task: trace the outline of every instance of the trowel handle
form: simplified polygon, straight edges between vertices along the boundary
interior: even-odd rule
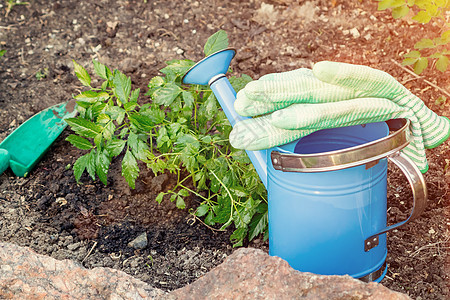
[[[0,148],[0,175],[9,167],[10,163],[10,155],[8,151]]]
[[[378,235],[385,233],[405,224],[417,218],[424,211],[426,207],[428,194],[426,184],[422,174],[413,161],[407,156],[401,152],[397,152],[389,157],[388,155],[388,160],[392,162],[400,168],[405,175],[409,183],[412,190],[413,198],[413,204],[412,211],[410,215],[406,220],[393,225],[387,227],[382,230],[376,234],[366,239],[365,243],[365,247],[366,251],[370,250],[374,244],[378,244]]]
[[[237,122],[250,118],[241,116],[235,111],[234,106],[234,102],[236,98],[236,93],[229,81],[224,74],[219,74],[210,80],[210,87],[217,99],[231,125],[234,126]],[[246,150],[247,155],[248,155],[260,178],[266,188],[267,188],[267,150],[254,151],[250,151]]]

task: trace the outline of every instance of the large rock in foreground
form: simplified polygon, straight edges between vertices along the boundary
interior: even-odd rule
[[[287,262],[277,257],[272,257],[260,250],[247,248],[243,248],[236,251],[220,265],[193,283],[171,293],[172,299],[356,299],[390,300],[397,299],[411,299],[406,295],[394,292],[378,283],[364,283],[349,276],[325,276],[299,272],[291,268]]]
[[[348,276],[323,276],[299,272],[293,269],[282,259],[270,256],[260,250],[247,248],[238,249],[220,265],[193,283],[170,293],[155,288],[120,271],[108,268],[96,268],[89,270],[70,260],[59,261],[50,257],[37,254],[30,249],[7,243],[0,243],[0,299],[139,299],[326,299],[411,299],[405,295],[394,292],[376,283],[365,284]]]
[[[151,287],[147,284],[120,271],[108,268],[95,268],[90,270],[73,261],[67,260],[60,261],[47,256],[36,254],[33,250],[7,243],[0,243],[0,299],[90,299],[150,299],[167,294],[165,292]]]

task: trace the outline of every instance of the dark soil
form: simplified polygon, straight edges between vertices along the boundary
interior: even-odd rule
[[[148,82],[164,65],[164,61],[181,58],[199,60],[202,56],[202,47],[208,36],[220,29],[228,31],[230,44],[239,51],[231,66],[236,74],[247,74],[256,79],[265,74],[307,67],[320,60],[333,60],[367,65],[390,73],[439,114],[450,117],[449,105],[437,106],[434,101],[444,93],[426,83],[425,79],[445,90],[450,91],[449,75],[429,68],[417,79],[395,63],[427,31],[437,30],[403,20],[393,20],[389,13],[376,11],[376,2],[344,1],[260,1],[158,1],[57,0],[51,1],[33,1],[27,6],[15,6],[6,18],[4,5],[0,10],[0,48],[8,51],[0,61],[0,141],[28,118],[46,107],[68,100],[83,89],[74,76],[72,58],[91,70],[90,60],[94,58],[131,76],[134,86],[145,90]],[[233,250],[229,238],[230,232],[214,232],[191,217],[188,211],[197,204],[196,199],[189,199],[186,210],[179,210],[168,200],[159,205],[154,200],[159,191],[170,189],[173,179],[167,174],[155,176],[143,167],[135,190],[131,190],[121,176],[118,161],[112,164],[107,187],[83,175],[81,184],[77,184],[69,167],[83,153],[64,141],[70,130],[66,130],[27,178],[16,178],[10,170],[0,176],[0,240],[31,247],[36,251],[60,259],[73,259],[90,268],[100,266],[120,269],[159,288],[170,290],[184,286],[222,262]],[[430,169],[425,175],[429,191],[429,204],[421,218],[388,234],[388,272],[381,284],[417,299],[449,299],[449,204],[448,185],[450,178],[446,171],[450,158],[449,141],[427,153]],[[407,181],[397,169],[389,170],[389,223],[399,222],[407,217],[412,197]],[[139,251],[127,244],[145,232],[149,245]],[[269,245],[258,238],[247,245],[267,250]],[[38,72],[46,76],[39,79]]]

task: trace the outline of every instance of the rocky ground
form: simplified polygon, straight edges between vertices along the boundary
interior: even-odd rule
[[[157,74],[167,60],[183,58],[198,60],[202,57],[202,47],[208,36],[220,29],[227,30],[231,46],[238,50],[232,65],[235,74],[247,74],[256,79],[265,74],[307,67],[320,60],[331,60],[367,65],[388,72],[423,100],[432,109],[441,115],[450,116],[448,104],[438,105],[434,100],[450,91],[449,75],[430,68],[417,78],[398,64],[407,50],[428,31],[437,29],[421,26],[406,20],[393,20],[389,13],[376,11],[376,2],[344,1],[164,1],[55,0],[51,1],[30,1],[29,5],[15,5],[7,16],[5,3],[0,9],[0,48],[8,50],[0,61],[0,141],[28,118],[48,106],[68,100],[83,89],[73,74],[72,58],[91,71],[90,60],[94,58],[131,76],[133,86],[145,90],[150,78]],[[0,176],[0,240],[30,247],[39,253],[59,259],[72,259],[87,267],[110,267],[122,270],[158,288],[168,291],[183,287],[219,264],[234,251],[229,240],[230,232],[221,233],[213,232],[191,217],[187,211],[195,205],[195,198],[181,211],[168,201],[158,205],[154,200],[158,192],[169,188],[172,180],[167,174],[156,176],[147,170],[140,176],[135,190],[129,189],[120,173],[119,163],[113,163],[108,186],[82,176],[82,184],[77,184],[69,167],[83,153],[64,141],[70,130],[66,130],[27,178],[16,178],[10,170]],[[449,141],[426,153],[431,168],[425,175],[430,195],[427,209],[421,218],[389,234],[388,241],[388,274],[381,284],[417,299],[444,299],[449,297],[449,214],[448,175]],[[411,205],[411,193],[404,177],[393,168],[389,173],[389,223],[404,220]],[[247,244],[267,251],[268,244],[258,239]],[[130,242],[139,237],[148,239],[144,248]]]

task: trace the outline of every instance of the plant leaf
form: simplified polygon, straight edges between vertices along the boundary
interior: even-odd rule
[[[97,75],[103,79],[108,80],[107,69],[107,67],[96,60],[94,59],[92,60],[94,67],[94,69]]]
[[[436,62],[436,67],[439,71],[444,72],[446,71],[449,64],[449,58],[447,56],[443,55],[442,54]]]
[[[431,17],[429,13],[425,11],[419,11],[412,19],[420,23],[424,23],[422,24],[428,23],[431,19]]]
[[[79,149],[84,150],[88,150],[92,148],[93,147],[91,143],[87,140],[85,138],[79,137],[81,136],[70,134],[66,139],[66,141],[68,141],[74,146]]]
[[[139,170],[136,159],[130,149],[127,149],[127,150],[122,161],[122,174],[130,187],[133,189],[135,188],[135,182],[139,174]]]
[[[94,138],[102,131],[102,127],[90,121],[80,117],[76,117],[78,118],[69,118],[64,120],[70,125],[72,130],[76,132],[77,134],[90,138]]]
[[[201,217],[207,214],[209,210],[209,206],[207,204],[203,204],[196,208],[195,214],[196,216]]]
[[[255,215],[249,225],[249,239],[250,241],[257,236],[267,230],[268,222],[268,211],[264,212],[266,213]]]
[[[403,5],[398,7],[397,7],[392,10],[392,15],[394,19],[398,19],[403,17],[407,15],[410,9],[409,8],[407,5]]]
[[[96,166],[96,153],[97,153],[96,149],[92,149],[87,156],[88,156],[86,164],[86,169],[92,180],[95,180]]]
[[[140,139],[138,135],[134,132],[130,132],[127,143],[128,145],[131,149],[135,157],[140,160],[145,160],[147,157],[148,147],[146,143]]]
[[[224,49],[228,47],[228,38],[227,34],[224,30],[220,30],[215,33],[209,37],[204,47],[204,52],[205,56],[208,56],[216,52]]]
[[[424,38],[422,39],[414,45],[414,48],[420,50],[428,48],[434,48],[436,47],[432,39]]]
[[[110,96],[109,95],[107,92],[97,92],[91,90],[87,91],[84,91],[78,95],[73,98],[79,101],[90,103],[94,103],[98,101],[104,101],[108,100]]]
[[[105,148],[108,152],[110,156],[115,156],[119,155],[122,151],[126,143],[124,140],[118,139],[112,139],[108,141],[105,147]]]
[[[109,167],[109,166],[111,162],[108,156],[108,154],[106,150],[102,150],[104,151],[97,151],[96,162],[96,173],[100,180],[104,185],[107,185],[107,175]]]
[[[418,59],[414,66],[414,72],[417,74],[421,74],[423,71],[428,65],[428,59],[426,57],[422,57]]]
[[[164,192],[160,192],[155,199],[155,201],[159,203],[160,205],[161,201],[162,203],[163,197],[165,194]]]
[[[184,201],[183,198],[178,195],[176,198],[176,207],[180,209],[184,209],[186,206]]]
[[[169,106],[178,96],[182,91],[182,90],[179,86],[174,83],[168,83],[163,87],[157,90],[153,93],[154,102],[157,104],[161,104],[167,106]]]
[[[90,87],[91,81],[91,79],[87,71],[79,64],[74,60],[73,59],[74,70],[77,77],[81,83],[85,86],[86,86]]]
[[[113,80],[115,93],[122,104],[124,104],[127,102],[130,95],[131,89],[131,78],[127,77],[126,75],[119,71],[115,71]]]
[[[182,90],[182,94],[183,100],[185,104],[185,107],[192,108],[194,105],[195,100],[194,97],[191,92]]]
[[[74,176],[77,182],[78,183],[88,164],[89,156],[90,155],[89,153],[82,156],[77,159],[73,166]]]

